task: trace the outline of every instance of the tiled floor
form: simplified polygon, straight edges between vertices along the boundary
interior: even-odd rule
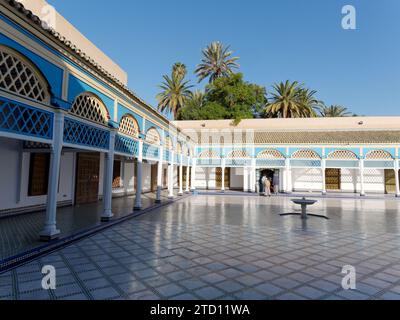
[[[47,256],[36,260],[0,276],[0,299],[400,299],[400,218],[400,202],[393,200],[320,199],[311,211],[328,214],[330,220],[311,218],[305,223],[295,216],[280,217],[279,213],[296,210],[288,198],[267,198],[208,195],[186,198],[171,205],[117,225]],[[41,290],[41,266],[52,264],[57,269],[57,290]],[[341,287],[342,267],[349,264],[357,270],[357,290],[344,291]]]
[[[43,211],[10,217],[0,218],[0,260],[1,260],[27,250],[28,250],[44,244],[39,241],[39,234],[43,227],[46,212]],[[57,226],[61,232],[61,236],[65,236],[77,231],[100,224],[100,218],[103,208],[103,202],[97,202],[99,203],[87,204],[80,206],[59,208],[57,212]],[[122,217],[133,212],[134,197],[113,198],[112,206],[115,218]],[[147,208],[154,204],[155,194],[151,193],[145,193],[142,198],[143,209]],[[167,201],[167,192],[164,192],[163,197]]]

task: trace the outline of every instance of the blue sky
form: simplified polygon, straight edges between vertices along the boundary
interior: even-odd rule
[[[299,81],[318,91],[318,97],[328,104],[340,104],[361,115],[399,115],[400,73],[400,0],[203,0],[199,1],[177,0],[115,0],[111,1],[97,0],[47,0],[86,36],[124,69],[128,72],[130,88],[152,105],[156,105],[156,96],[163,74],[169,74],[173,63],[179,61],[187,65],[190,79],[196,84],[197,80],[193,72],[201,57],[201,51],[210,41],[218,40],[230,45],[235,54],[240,57],[240,64],[246,80],[265,86],[269,91],[273,83],[288,79]],[[356,7],[357,13],[357,30],[342,30],[341,25],[341,8],[348,3]]]

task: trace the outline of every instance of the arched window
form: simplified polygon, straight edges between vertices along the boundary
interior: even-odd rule
[[[176,146],[176,152],[177,154],[181,154],[182,152],[182,145],[179,141]]]
[[[330,153],[327,158],[329,159],[342,160],[358,160],[358,159],[357,155],[353,152],[348,150],[338,150]]]
[[[367,153],[365,158],[368,160],[393,160],[393,158],[389,152],[382,150],[374,150]]]
[[[136,138],[138,138],[139,134],[139,127],[137,122],[135,118],[131,115],[126,115],[124,116],[123,116],[120,122],[119,128],[119,132],[130,136]]]
[[[45,103],[50,103],[50,92],[48,83],[39,70],[25,57],[14,50],[8,47],[0,45],[0,88],[25,97]]]
[[[227,158],[233,158],[231,159],[237,158],[241,159],[242,158],[250,158],[250,155],[246,152],[248,151],[242,150],[234,150],[228,154]]]
[[[89,92],[86,92],[79,95],[75,100],[70,111],[70,113],[79,117],[101,124],[107,124],[108,122],[109,116],[106,108],[102,101],[95,95]]]
[[[214,159],[219,158],[217,153],[215,151],[211,150],[207,150],[202,152],[201,152],[198,157],[200,159],[211,159],[209,158]]]
[[[265,150],[259,153],[257,156],[258,159],[284,159],[284,157],[280,151],[272,149],[270,150]]]
[[[159,133],[158,133],[157,129],[153,128],[151,128],[147,131],[145,141],[148,143],[152,144],[159,145],[161,140],[160,137]]]
[[[318,159],[322,158],[318,155],[318,153],[310,149],[303,149],[297,151],[292,154],[291,158],[296,159]]]
[[[165,138],[165,149],[168,150],[169,150],[173,149],[173,146],[171,138],[169,136]]]

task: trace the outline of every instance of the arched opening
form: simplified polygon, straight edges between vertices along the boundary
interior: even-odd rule
[[[26,57],[15,50],[3,45],[0,45],[0,88],[15,94],[41,102],[48,104],[50,103],[51,93],[50,87],[46,79],[38,68]]]
[[[107,109],[101,99],[94,94],[90,92],[85,92],[77,96],[70,110],[70,114],[72,114],[78,117],[83,118],[90,121],[98,124],[107,125],[110,118]]]

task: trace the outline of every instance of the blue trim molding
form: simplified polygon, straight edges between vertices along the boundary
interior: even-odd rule
[[[9,132],[11,133],[51,140],[53,136],[53,130],[54,114],[28,105],[1,97],[0,100],[0,131]]]
[[[79,121],[71,119],[66,117],[64,123],[64,134],[63,139],[64,143],[66,143],[84,146],[107,150],[109,149],[110,133],[109,131],[95,127]]]

